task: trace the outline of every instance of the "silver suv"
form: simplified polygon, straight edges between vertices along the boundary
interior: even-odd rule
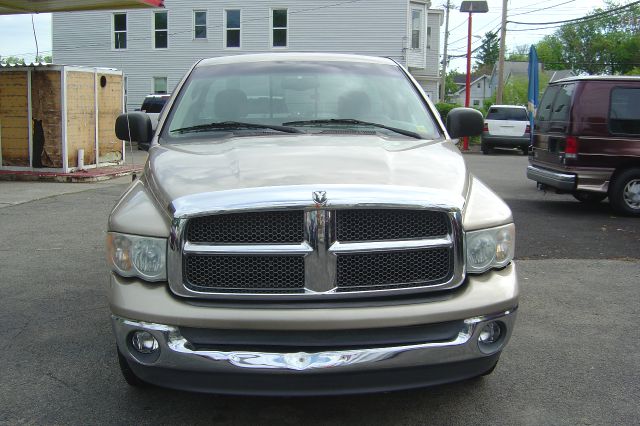
[[[518,287],[514,262],[514,225],[509,207],[471,173],[450,137],[478,135],[482,129],[482,114],[464,107],[450,111],[446,129],[429,100],[404,68],[392,60],[364,56],[295,53],[236,56],[203,60],[193,67],[171,97],[154,134],[147,116],[139,111],[118,117],[116,135],[152,144],[143,176],[128,189],[109,216],[107,246],[111,268],[109,297],[120,368],[130,385],[155,384],[179,389],[238,394],[303,395],[380,391],[432,385],[487,374],[493,370],[513,330],[518,302]]]

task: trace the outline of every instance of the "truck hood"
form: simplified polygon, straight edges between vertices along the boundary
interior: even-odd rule
[[[371,135],[296,135],[237,137],[210,141],[154,145],[150,150],[145,172],[145,178],[157,200],[165,206],[180,197],[194,194],[237,189],[298,185],[316,185],[347,184],[386,185],[417,187],[445,191],[454,196],[465,196],[468,183],[468,178],[464,161],[458,149],[451,142],[415,140],[403,138],[387,138]]]

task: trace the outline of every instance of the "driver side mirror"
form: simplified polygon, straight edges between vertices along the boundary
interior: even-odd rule
[[[482,134],[484,123],[484,118],[481,112],[471,108],[465,108],[459,107],[451,110],[447,115],[446,124],[447,131],[451,138],[458,138],[468,136],[477,136]]]
[[[153,134],[152,124],[148,115],[143,112],[129,112],[131,113],[122,114],[117,117],[115,124],[115,132],[118,139],[141,143],[148,143],[151,141]]]

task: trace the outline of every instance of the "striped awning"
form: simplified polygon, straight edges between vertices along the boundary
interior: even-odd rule
[[[164,7],[164,0],[0,0],[0,15],[15,14],[42,13],[107,9],[124,9],[154,7]]]

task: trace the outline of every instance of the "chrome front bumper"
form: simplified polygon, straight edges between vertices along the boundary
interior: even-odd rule
[[[218,392],[227,392],[216,377],[223,377],[231,373],[244,373],[295,376],[299,375],[335,377],[335,373],[345,374],[377,372],[384,370],[394,371],[422,367],[459,364],[485,358],[493,364],[510,338],[517,314],[514,309],[494,314],[465,319],[456,337],[449,341],[436,341],[400,346],[366,348],[310,352],[264,352],[248,350],[194,350],[189,341],[182,336],[178,327],[154,323],[143,322],[112,316],[112,322],[119,349],[135,372],[146,381],[162,386],[199,391]],[[160,344],[155,354],[138,354],[130,343],[131,332],[143,330],[152,334]],[[504,334],[495,346],[488,350],[479,345],[478,340],[481,328],[489,321],[499,321],[504,327]],[[211,378],[207,383],[196,386],[180,379],[195,374],[200,378],[207,376]],[[488,369],[485,362],[481,370],[469,373],[462,377],[453,374],[450,379],[440,377],[438,384],[480,374]],[[232,391],[227,393],[265,393],[243,388],[242,392]],[[404,387],[400,384],[393,389]],[[426,379],[425,384],[433,384]],[[367,391],[358,388],[357,392]]]

